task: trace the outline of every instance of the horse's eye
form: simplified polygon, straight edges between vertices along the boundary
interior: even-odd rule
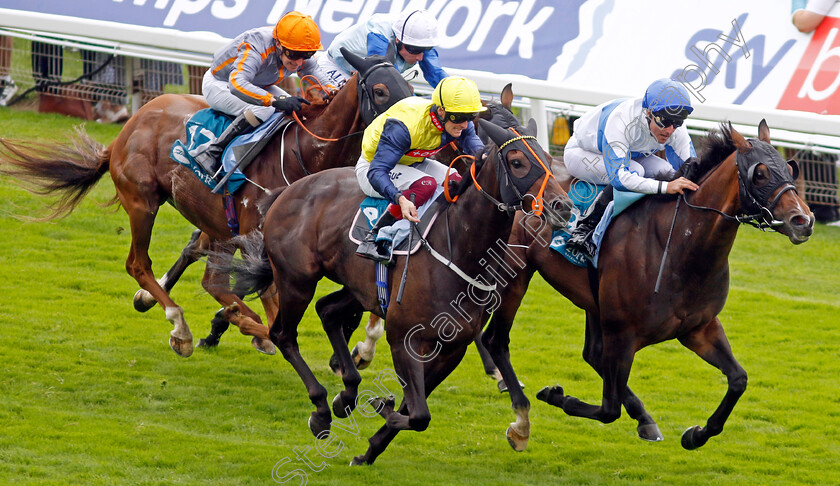
[[[515,169],[520,168],[524,165],[523,164],[520,160],[516,159],[515,159],[510,162],[511,167]]]

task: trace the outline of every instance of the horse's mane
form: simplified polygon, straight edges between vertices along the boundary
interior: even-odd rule
[[[721,123],[717,129],[712,129],[705,140],[704,147],[700,157],[700,162],[688,177],[696,183],[729,156],[736,149],[731,135],[732,129],[731,124],[727,123]],[[686,170],[690,168],[688,164],[684,164],[677,172],[674,179],[685,175]]]

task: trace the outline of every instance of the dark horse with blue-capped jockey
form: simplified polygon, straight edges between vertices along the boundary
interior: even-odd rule
[[[786,162],[770,144],[768,125],[762,120],[758,128],[759,139],[746,139],[729,125],[723,125],[709,136],[707,148],[698,165],[684,165],[675,177],[690,176],[700,187],[694,192],[678,196],[648,196],[618,215],[606,231],[598,255],[598,269],[579,267],[551,248],[552,229],[531,224],[515,224],[509,241],[513,254],[506,264],[517,273],[501,291],[501,303],[481,337],[508,386],[516,418],[506,433],[515,450],[524,450],[530,434],[529,401],[517,385],[517,377],[511,365],[509,345],[512,324],[532,276],[537,271],[549,284],[587,313],[583,357],[604,380],[601,405],[589,404],[566,394],[561,386],[546,387],[537,394],[537,398],[562,409],[565,413],[609,423],[619,418],[622,405],[638,424],[639,438],[652,441],[663,440],[657,425],[627,384],[635,353],[644,347],[674,338],[727,376],[728,387],[721,403],[703,426],[690,427],[682,436],[682,446],[693,450],[719,434],[747,385],[747,374],[734,357],[718,316],[727,298],[729,283],[728,257],[741,223],[780,232],[796,245],[808,240],[813,230],[814,216],[793,186],[799,170],[795,161]],[[693,175],[686,173],[688,166],[697,172]]]

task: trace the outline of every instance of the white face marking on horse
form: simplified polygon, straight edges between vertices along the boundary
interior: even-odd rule
[[[242,203],[243,207],[247,208],[249,203],[249,200],[247,198],[243,198]]]
[[[687,237],[691,237],[692,233],[691,229],[686,229],[684,233],[684,236]]]

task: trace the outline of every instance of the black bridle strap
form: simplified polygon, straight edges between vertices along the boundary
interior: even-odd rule
[[[773,219],[772,212],[781,196],[786,192],[790,190],[797,192],[795,188],[792,184],[786,184],[777,194],[771,203],[770,208],[757,204],[766,214],[760,213],[731,216],[715,208],[703,206],[695,206],[688,202],[685,193],[680,196],[686,202],[687,206],[693,209],[709,211],[717,213],[726,220],[735,222],[739,224],[748,224],[763,231],[768,228],[779,226],[783,223]],[[768,221],[768,213],[770,217]]]

